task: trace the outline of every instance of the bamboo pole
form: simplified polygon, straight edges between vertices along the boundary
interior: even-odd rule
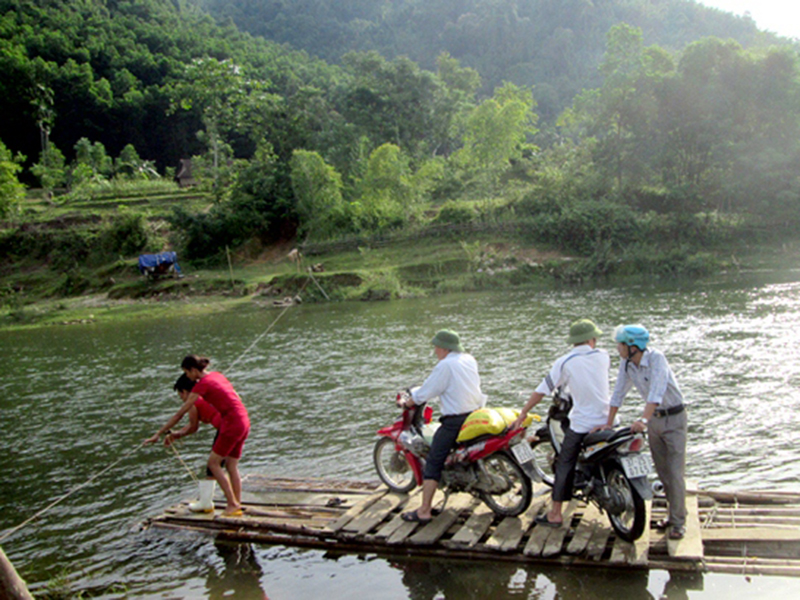
[[[729,492],[710,490],[699,490],[697,493],[702,496],[708,496],[719,502],[743,504],[800,504],[800,494],[789,492],[775,491],[753,492]]]
[[[25,582],[18,574],[12,563],[7,557],[0,546],[0,597],[11,600],[33,600],[33,596],[30,593]]]

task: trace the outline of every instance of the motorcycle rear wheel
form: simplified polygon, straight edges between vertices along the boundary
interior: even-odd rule
[[[645,527],[646,512],[644,500],[619,468],[613,468],[609,471],[607,481],[610,488],[624,496],[626,509],[620,515],[613,515],[607,512],[613,528],[619,537],[625,541],[632,543],[642,535]]]
[[[417,483],[412,470],[404,454],[396,449],[394,440],[386,437],[382,437],[376,442],[373,453],[374,462],[379,478],[393,491],[406,494],[416,487]]]
[[[493,512],[500,516],[517,516],[525,511],[530,504],[532,497],[532,488],[530,480],[511,456],[502,452],[498,452],[482,460],[485,469],[492,479],[499,478],[503,480],[505,490],[500,493],[481,492],[480,497]]]

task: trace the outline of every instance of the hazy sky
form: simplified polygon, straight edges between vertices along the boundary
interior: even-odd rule
[[[759,28],[771,31],[783,36],[800,38],[800,3],[796,0],[695,0],[704,5],[721,9],[742,16],[747,10]]]

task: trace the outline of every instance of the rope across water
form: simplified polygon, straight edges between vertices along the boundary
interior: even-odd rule
[[[109,471],[144,446],[146,442],[141,442],[105,468],[93,475],[83,483],[70,490],[16,526],[0,534],[0,543],[19,531],[24,527],[94,481]],[[289,309],[293,306],[288,304],[275,319],[241,354],[228,368],[231,369],[237,364],[266,336]],[[194,481],[198,481],[196,476],[182,458],[173,443],[171,447],[176,457],[184,466]],[[302,293],[310,280],[306,280],[297,293]]]

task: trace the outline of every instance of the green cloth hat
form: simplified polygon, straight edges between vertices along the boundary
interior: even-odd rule
[[[578,344],[600,336],[603,332],[598,328],[594,322],[588,319],[581,319],[576,321],[570,326],[568,342],[572,344]]]
[[[432,339],[431,343],[435,346],[453,351],[464,352],[464,349],[460,342],[458,334],[450,330],[439,330]]]

